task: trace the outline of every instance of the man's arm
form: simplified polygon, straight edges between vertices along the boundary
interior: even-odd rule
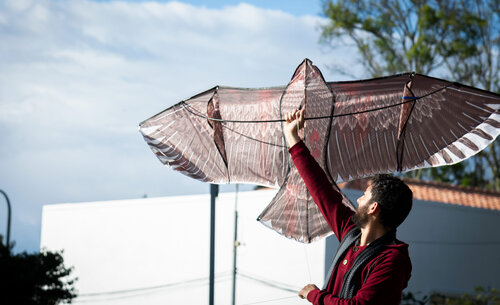
[[[364,305],[376,305],[380,304],[395,305],[400,304],[402,292],[407,285],[411,271],[411,264],[408,257],[399,254],[389,253],[381,261],[376,263],[365,282],[352,299],[342,299],[324,290],[314,289],[309,291],[306,296],[309,301],[316,305],[322,304],[327,305],[349,305],[353,304]],[[369,263],[364,271],[371,267]]]
[[[284,126],[284,131],[291,156],[298,171],[305,183],[308,190],[327,222],[330,226],[339,240],[340,240],[347,231],[354,225],[350,220],[350,216],[354,213],[342,203],[342,195],[334,189],[323,170],[312,156],[307,148],[298,135],[298,130],[304,126],[304,110],[296,110],[285,115],[286,122]]]
[[[319,289],[316,285],[312,284],[309,284],[307,285],[299,291],[299,297],[303,299],[306,299],[309,293],[310,292],[314,290],[319,290]]]

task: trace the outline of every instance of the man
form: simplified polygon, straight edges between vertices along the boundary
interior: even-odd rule
[[[285,116],[285,135],[291,156],[312,197],[340,242],[328,282],[322,290],[313,284],[306,285],[299,293],[300,298],[305,298],[314,304],[400,304],[402,291],[407,285],[411,272],[411,263],[408,253],[408,245],[396,239],[396,229],[404,220],[412,207],[412,191],[399,179],[389,175],[379,175],[374,177],[362,196],[357,200],[358,206],[356,214],[341,203],[342,197],[332,186],[327,177],[298,135],[298,130],[304,126],[304,110],[295,110]]]

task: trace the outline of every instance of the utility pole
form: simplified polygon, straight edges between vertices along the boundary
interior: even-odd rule
[[[233,270],[232,297],[232,305],[235,305],[236,285],[237,265],[237,263],[236,265],[237,257],[237,249],[240,244],[237,238],[238,222],[238,212],[237,208],[238,190],[239,186],[240,185],[236,184],[235,199],[235,208],[234,229],[234,234],[233,255]]]
[[[7,195],[4,191],[0,189],[0,193],[2,193],[6,200],[8,209],[8,214],[7,229],[6,244],[6,248],[9,249],[10,241],[10,235],[11,217],[11,207],[9,199]]]
[[[219,186],[215,184],[210,184],[211,206],[211,212],[210,235],[210,265],[209,288],[209,305],[214,305],[214,283],[215,247],[215,205],[216,197],[218,196]]]

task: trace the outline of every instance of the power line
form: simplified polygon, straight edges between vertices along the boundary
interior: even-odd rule
[[[244,305],[248,305],[259,304],[272,302],[277,301],[288,299],[295,298],[297,298],[297,295],[293,295],[295,296],[284,297],[272,299],[265,300],[241,304]]]
[[[152,293],[157,290],[170,288],[185,285],[206,285],[209,277],[202,277],[204,278],[199,278],[176,282],[153,286],[120,290],[100,292],[88,293],[79,294],[78,297],[89,298],[101,297],[112,296],[116,296],[116,298],[123,298],[132,297],[136,295],[128,295],[126,294],[135,293],[143,294]],[[229,271],[215,275],[217,276],[216,281],[221,281],[229,279],[230,273]],[[75,301],[80,302],[91,301],[89,300],[81,300],[77,299]]]
[[[154,293],[160,290],[186,285],[190,285],[190,287],[208,284],[208,277],[202,277],[204,278],[199,278],[176,282],[160,285],[137,288],[111,291],[79,294],[77,298],[72,302],[79,303],[93,302],[97,300],[101,301],[123,299],[131,298],[146,294]],[[297,288],[291,285],[270,279],[255,275],[251,275],[245,272],[239,271],[238,276],[251,281],[257,282],[266,286],[293,293],[293,296],[264,300],[242,304],[245,305],[258,304],[287,299],[296,297],[298,290]],[[230,279],[230,272],[228,271],[216,275],[216,282],[226,281]]]
[[[247,273],[240,270],[238,274],[239,276],[253,281],[258,282],[267,286],[279,289],[285,291],[289,292],[298,293],[299,289],[298,289],[294,286],[284,283],[254,275],[250,275]]]
[[[409,240],[405,240],[405,242],[413,244],[429,244],[450,245],[500,245],[500,241],[431,241],[417,240],[413,241]]]

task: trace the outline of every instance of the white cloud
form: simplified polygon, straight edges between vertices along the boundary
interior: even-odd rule
[[[319,35],[317,26],[325,20],[314,16],[297,17],[277,10],[266,10],[243,3],[216,10],[175,2],[161,3],[147,2],[37,1],[11,1],[0,3],[0,130],[2,134],[0,149],[0,187],[9,194],[14,208],[13,239],[17,240],[19,250],[36,248],[35,238],[17,235],[28,231],[38,235],[39,227],[24,219],[40,219],[40,205],[50,203],[137,197],[146,194],[154,196],[207,192],[208,187],[163,167],[150,151],[137,132],[139,122],[183,99],[218,84],[247,87],[282,85],[287,83],[296,67],[306,57],[312,59],[324,72],[326,79],[333,79],[325,67],[336,58],[330,54],[322,53],[317,43]]]

